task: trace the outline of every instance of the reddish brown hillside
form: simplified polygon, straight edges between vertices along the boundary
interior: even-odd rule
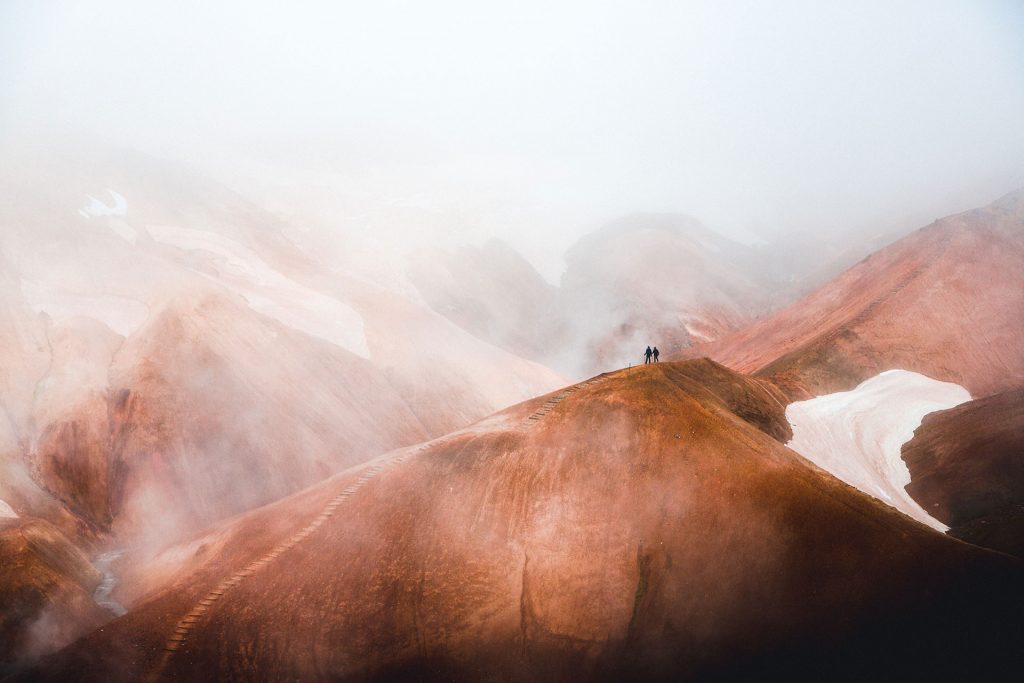
[[[17,519],[0,519],[0,676],[17,663],[18,659],[28,659],[70,642],[75,637],[109,619],[110,615],[93,601],[92,594],[102,577],[85,556],[54,526],[42,520],[21,518]]]
[[[1024,388],[967,403],[952,409],[931,414],[925,418],[912,440],[903,446],[902,455],[911,473],[912,481],[906,489],[933,516],[952,527],[951,533],[972,542],[1024,556]]]
[[[943,219],[873,254],[826,285],[783,310],[719,342],[696,349],[693,353],[709,356],[737,370],[775,378],[795,398],[845,390],[886,369],[901,368],[965,386],[975,396],[987,395],[1022,384],[1024,375],[1024,267],[1024,194],[1023,190],[985,207]]]
[[[1023,567],[1011,559],[946,538],[843,484],[780,445],[787,432],[783,409],[770,387],[705,360],[640,367],[590,381],[518,406],[435,442],[395,452],[287,499],[232,520],[191,544],[166,552],[149,569],[157,589],[133,611],[27,674],[36,681],[74,675],[95,680],[675,680],[713,676],[831,680],[968,675],[983,679],[1020,662]]]
[[[91,524],[131,540],[132,545],[163,547],[186,532],[279,498],[381,452],[424,439],[427,434],[390,382],[362,358],[265,320],[229,298],[207,294],[192,304],[168,307],[143,332],[124,343],[109,370],[110,386],[47,426],[32,457],[39,481]]]

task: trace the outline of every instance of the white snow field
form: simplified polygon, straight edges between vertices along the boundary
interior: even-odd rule
[[[968,391],[957,384],[938,381],[917,373],[898,369],[884,372],[863,382],[853,390],[826,395],[788,405],[786,414],[794,435],[787,446],[847,483],[925,524],[942,531],[948,528],[925,512],[904,489],[912,478],[901,456],[901,446],[911,439],[924,416],[934,411],[948,409],[972,399]]]
[[[87,217],[117,216],[124,217],[127,213],[127,203],[125,198],[120,194],[108,188],[107,192],[113,200],[113,205],[108,205],[101,200],[91,195],[87,196],[88,203],[78,211],[82,216]]]
[[[88,195],[88,203],[79,210],[79,214],[85,218],[108,217],[115,219],[107,222],[109,228],[131,244],[137,244],[137,231],[123,220],[116,220],[127,216],[127,202],[124,196],[108,188],[107,192],[113,200],[113,205],[108,205],[98,198]]]
[[[170,226],[148,226],[147,231],[157,242],[186,251],[202,251],[214,255],[219,281],[243,296],[251,309],[276,319],[284,325],[330,342],[364,358],[370,358],[362,316],[347,304],[297,283],[274,269],[253,251],[231,238],[208,231]]]
[[[0,498],[0,519],[9,518],[17,518],[18,516],[16,512],[10,507],[11,506]]]

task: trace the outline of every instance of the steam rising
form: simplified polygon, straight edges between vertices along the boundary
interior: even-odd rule
[[[54,524],[46,543],[119,548],[90,562],[76,558],[74,619],[46,592],[27,631],[33,656],[70,640],[101,613],[120,611],[117,572],[228,517],[284,497],[376,455],[454,430],[496,410],[599,372],[636,362],[650,342],[668,352],[721,336],[780,305],[898,234],[1024,186],[1024,8],[1013,2],[914,2],[840,7],[798,2],[519,3],[503,10],[470,1],[137,3],[126,0],[42,3],[14,0],[0,4],[0,514],[6,526],[39,516]],[[538,528],[565,517],[555,496],[536,515]]]

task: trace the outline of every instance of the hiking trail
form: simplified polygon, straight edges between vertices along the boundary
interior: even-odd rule
[[[270,564],[314,533],[337,512],[338,508],[361,489],[364,485],[382,472],[407,460],[411,457],[444,444],[464,432],[457,432],[400,452],[390,458],[369,465],[355,481],[328,502],[319,514],[304,527],[246,566],[230,575],[205,594],[188,612],[177,621],[172,633],[167,639],[163,647],[160,658],[146,680],[152,682],[159,681],[174,656],[193,635],[197,625],[213,607],[248,577]],[[605,373],[568,387],[546,401],[539,410],[527,417],[517,428],[522,429],[535,424],[548,414],[563,400],[576,391],[602,383],[610,377]]]

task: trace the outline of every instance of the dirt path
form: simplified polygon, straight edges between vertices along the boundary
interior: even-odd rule
[[[832,343],[841,335],[848,330],[853,330],[864,323],[884,304],[893,298],[922,275],[925,269],[925,265],[920,265],[905,276],[891,288],[876,297],[856,315],[846,322],[836,327],[814,342],[819,344]]]
[[[581,389],[601,383],[609,379],[610,375],[605,373],[567,388],[544,403],[538,411],[532,414],[521,423],[520,428],[526,428],[539,421],[545,416],[550,413],[552,409],[571,394]]]

